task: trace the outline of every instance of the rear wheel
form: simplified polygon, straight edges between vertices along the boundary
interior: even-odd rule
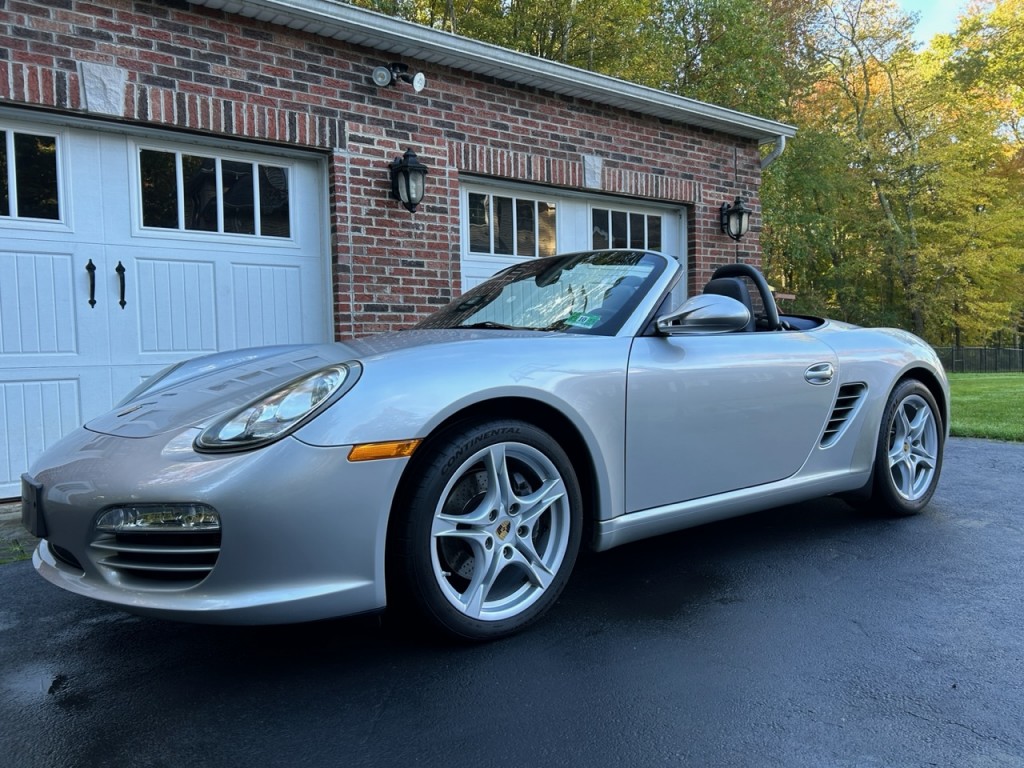
[[[886,512],[900,516],[916,514],[926,506],[934,493],[941,470],[944,432],[939,411],[931,392],[919,381],[910,379],[900,383],[890,396],[883,415],[876,452],[874,502],[883,504]]]
[[[418,463],[408,505],[394,527],[390,567],[397,577],[388,588],[399,589],[426,618],[449,634],[472,640],[492,639],[518,631],[547,611],[564,588],[577,556],[581,537],[582,501],[577,479],[567,455],[550,435],[529,423],[511,420],[489,422],[454,430],[423,447],[432,453]]]

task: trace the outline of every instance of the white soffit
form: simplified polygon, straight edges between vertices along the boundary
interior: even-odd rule
[[[688,125],[706,128],[764,143],[795,135],[795,127],[650,88],[408,22],[331,0],[191,0],[195,4],[376,50],[388,55],[381,59],[418,60],[557,94],[632,111]]]

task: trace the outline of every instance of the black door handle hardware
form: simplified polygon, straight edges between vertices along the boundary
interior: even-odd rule
[[[85,268],[89,276],[89,298],[88,302],[91,308],[94,308],[96,304],[95,293],[95,277],[96,267],[90,258]]]
[[[120,260],[115,270],[118,275],[120,286],[120,297],[119,304],[122,309],[126,308],[125,291],[125,274],[126,270]]]

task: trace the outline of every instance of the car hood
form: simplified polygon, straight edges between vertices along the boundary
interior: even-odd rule
[[[219,353],[187,361],[157,377],[149,386],[135,392],[113,410],[86,423],[85,428],[93,432],[130,438],[143,438],[191,427],[202,427],[224,413],[243,406],[304,375],[332,365],[356,361],[364,364],[377,358],[399,356],[407,351],[433,345],[447,345],[486,340],[492,341],[497,337],[525,337],[542,338],[545,333],[485,330],[440,330],[401,331],[340,343],[313,345],[295,345],[255,348]]]

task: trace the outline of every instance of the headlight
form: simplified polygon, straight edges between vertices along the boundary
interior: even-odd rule
[[[204,430],[195,441],[196,449],[202,451],[226,451],[256,448],[279,439],[295,429],[332,403],[352,385],[357,377],[357,370],[349,365],[337,365],[306,375],[222,418]]]

